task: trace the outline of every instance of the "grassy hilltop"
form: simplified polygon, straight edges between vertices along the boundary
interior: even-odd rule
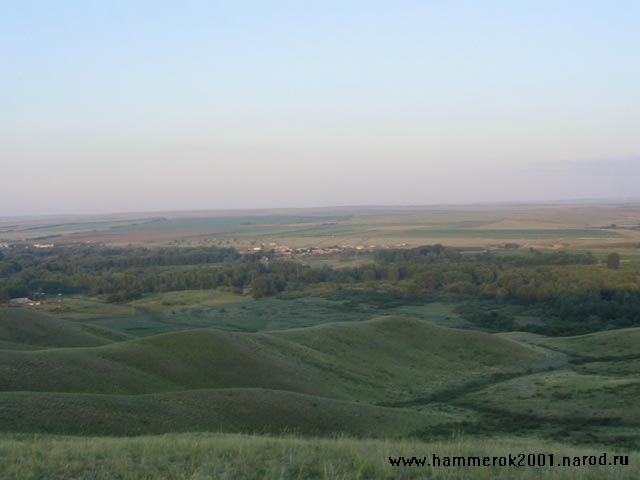
[[[304,435],[411,436],[436,439],[457,432],[479,435],[532,434],[537,436],[580,443],[605,443],[636,448],[639,441],[640,412],[634,407],[640,384],[635,342],[640,330],[633,328],[572,337],[552,338],[525,333],[494,334],[443,327],[418,318],[388,316],[360,322],[328,323],[312,327],[266,332],[244,333],[207,329],[193,329],[139,338],[133,338],[80,322],[55,319],[36,312],[12,309],[2,311],[2,329],[12,333],[0,354],[0,425],[3,431],[96,435],[124,435],[197,431],[253,432],[268,433],[297,432]],[[42,336],[45,327],[55,330],[60,335]]]
[[[0,387],[1,391],[42,391],[137,394],[203,388],[267,388],[371,402],[386,402],[406,400],[433,392],[445,386],[460,384],[496,374],[522,371],[545,359],[544,355],[526,345],[484,333],[443,328],[419,320],[385,317],[364,322],[324,325],[313,328],[267,333],[244,334],[211,330],[191,330],[114,343],[98,347],[48,349],[33,351],[0,351],[0,361],[9,371]]]
[[[28,351],[0,350],[0,363],[3,367],[0,422],[4,430],[85,434],[122,434],[204,430],[283,432],[296,431],[308,434],[344,433],[373,436],[408,435],[438,425],[440,429],[476,418],[472,411],[436,404],[416,409],[398,407],[393,404],[487,382],[501,375],[517,375],[549,363],[549,353],[490,334],[444,328],[419,320],[389,317],[359,323],[327,324],[312,328],[266,333],[246,334],[206,330],[192,330],[86,348],[53,348]]]
[[[0,349],[32,349],[58,347],[89,347],[105,345],[115,341],[120,341],[132,338],[127,335],[96,326],[71,322],[54,318],[36,311],[13,308],[0,308]]]

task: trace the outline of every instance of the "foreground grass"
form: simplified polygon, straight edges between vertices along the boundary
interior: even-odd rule
[[[477,479],[513,478],[526,479],[624,479],[638,478],[640,454],[631,451],[628,466],[534,467],[392,467],[388,457],[437,456],[498,456],[522,453],[553,453],[557,459],[566,456],[600,455],[606,451],[608,455],[622,453],[604,449],[584,449],[532,440],[505,438],[491,440],[455,439],[443,442],[423,443],[412,441],[357,440],[348,438],[310,439],[222,434],[173,434],[162,436],[123,438],[31,436],[0,436],[0,479],[67,479],[264,479],[411,479],[415,478],[448,479],[470,478]]]

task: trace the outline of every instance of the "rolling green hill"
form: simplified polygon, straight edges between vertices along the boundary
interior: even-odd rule
[[[281,391],[258,389],[206,389],[145,395],[110,395],[19,392],[0,394],[0,425],[2,431],[88,435],[132,435],[180,432],[213,431],[279,433],[286,432],[307,435],[330,435],[344,433],[351,435],[374,437],[406,436],[426,429],[450,426],[473,417],[462,410],[425,409],[421,411],[383,407]]]
[[[483,415],[485,428],[542,436],[572,443],[602,443],[636,449],[640,447],[640,409],[636,400],[640,394],[640,379],[639,375],[624,377],[609,375],[587,374],[570,370],[561,370],[523,376],[489,385],[482,389],[465,394],[453,400],[452,404],[470,408]],[[478,431],[476,424],[459,429],[468,432]]]
[[[497,375],[522,374],[546,363],[544,352],[498,336],[437,326],[425,321],[398,317],[383,317],[368,321],[327,324],[318,327],[266,333],[236,333],[205,329],[182,331],[94,347],[56,348],[28,351],[0,350],[0,431],[125,435],[187,431],[278,432],[293,431],[307,435],[325,435],[339,433],[367,436],[401,436],[452,431],[458,423],[479,421],[473,410],[436,403],[414,408],[375,406],[432,395],[444,390],[489,381]]]
[[[19,308],[0,308],[0,348],[29,349],[35,347],[41,348],[64,347],[89,347],[103,345],[116,341],[126,340],[132,337],[95,326],[78,324],[74,322],[54,318],[36,311]]]
[[[610,331],[576,337],[552,338],[518,332],[498,335],[444,327],[414,318],[387,316],[359,322],[327,323],[312,327],[268,332],[245,333],[208,329],[192,329],[130,340],[107,330],[87,330],[83,324],[50,318],[35,312],[16,309],[2,325],[7,333],[0,346],[0,431],[95,435],[127,435],[198,431],[252,432],[272,433],[295,432],[303,435],[414,436],[439,439],[456,431],[477,435],[498,434],[525,434],[580,443],[604,443],[640,447],[640,414],[634,402],[640,392],[640,352],[636,342],[640,329]]]
[[[538,335],[515,333],[500,336],[555,349],[559,355],[566,355],[570,362],[556,370],[539,372],[507,379],[464,392],[450,403],[464,407],[471,407],[488,418],[488,423],[510,425],[513,430],[535,432],[540,435],[577,442],[602,442],[636,448],[640,447],[640,412],[637,401],[640,391],[640,328],[630,328],[570,337],[549,338]]]
[[[540,337],[539,343],[576,356],[585,357],[585,359],[594,358],[616,358],[631,357],[635,356],[640,357],[640,328],[627,328],[571,337],[549,338]]]
[[[242,334],[212,330],[192,330],[161,335],[98,347],[28,351],[0,351],[0,367],[4,379],[0,387],[3,391],[34,391],[136,394],[206,388],[264,388],[355,400],[364,400],[370,403],[408,400],[497,375],[522,372],[544,362],[543,354],[527,346],[489,334],[438,327],[427,322],[396,317],[385,317],[364,322],[326,325],[312,328],[269,333]]]

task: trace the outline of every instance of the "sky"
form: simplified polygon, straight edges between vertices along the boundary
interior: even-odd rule
[[[358,1],[286,2],[282,1],[40,0],[0,0],[0,215],[360,205],[414,205],[544,201],[596,198],[640,198],[640,1],[518,1]]]

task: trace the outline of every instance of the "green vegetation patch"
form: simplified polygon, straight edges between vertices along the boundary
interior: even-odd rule
[[[46,391],[100,393],[143,393],[202,388],[267,388],[371,402],[394,402],[427,395],[445,388],[508,372],[521,372],[543,361],[545,357],[527,346],[489,334],[438,327],[427,322],[396,317],[386,317],[365,322],[336,324],[272,333],[243,334],[210,330],[194,330],[162,335],[95,348],[60,349],[39,351],[0,351],[0,363],[3,369],[2,391]]]
[[[621,377],[636,376],[640,377],[640,358],[634,358],[615,361],[595,361],[586,363],[582,363],[573,367],[573,369],[582,373],[615,376]]]
[[[26,432],[83,435],[116,435],[123,436],[177,432],[214,431],[258,433],[297,433],[305,436],[348,434],[352,436],[381,437],[397,437],[410,435],[416,431],[433,428],[454,430],[456,424],[473,416],[460,409],[451,412],[429,409],[418,410],[390,408],[281,391],[258,389],[206,389],[146,395],[110,395],[43,393],[0,393],[0,424],[5,432]]]
[[[610,358],[636,356],[640,356],[640,328],[628,328],[571,337],[549,338],[540,338],[540,343],[577,356],[589,358]]]
[[[547,419],[576,418],[584,419],[585,423],[601,421],[627,426],[640,425],[640,406],[635,400],[640,393],[640,377],[621,378],[599,375],[587,375],[568,370],[562,370],[553,372],[528,375],[497,383],[464,397],[477,405],[482,405],[513,413],[526,413]]]
[[[90,478],[98,480],[121,478],[129,480],[156,479],[197,479],[244,480],[320,479],[324,480],[347,479],[455,479],[469,478],[484,480],[500,478],[567,480],[635,479],[639,476],[640,455],[635,452],[624,452],[601,448],[579,448],[541,440],[504,437],[489,440],[469,438],[426,443],[413,440],[364,440],[341,437],[333,439],[305,439],[291,436],[277,437],[224,434],[174,434],[131,438],[33,436],[29,435],[7,435],[0,438],[0,478],[42,479]],[[538,467],[391,467],[389,457],[472,456],[490,457],[533,452],[554,454],[556,461],[562,457],[600,456],[605,451],[610,455],[628,455],[628,466]]]
[[[450,238],[471,237],[495,239],[560,239],[564,238],[575,239],[579,238],[584,239],[595,238],[593,239],[619,237],[618,233],[609,230],[595,229],[478,229],[448,229],[426,228],[424,229],[412,229],[387,231],[379,234],[386,236],[414,238],[412,237],[429,238]]]
[[[45,348],[60,347],[76,347],[105,345],[114,341],[127,340],[127,336],[96,327],[80,325],[72,322],[54,318],[37,311],[21,308],[0,308],[0,338],[5,348],[27,349],[31,347]]]
[[[136,308],[136,313],[130,316],[102,318],[89,321],[93,325],[97,325],[136,336],[147,336],[175,331],[199,328],[214,328],[228,331],[253,332],[298,328],[333,322],[367,320],[379,314],[379,309],[366,305],[353,308],[345,305],[345,301],[336,301],[316,296],[286,299],[268,298],[253,300],[251,298],[222,292],[223,297],[233,301],[226,303],[206,303],[207,293],[205,293],[205,301],[201,305],[199,293],[193,292],[187,301],[174,300],[180,292],[154,295],[152,307],[157,310],[147,309],[145,303],[146,298],[136,301],[136,305],[144,305],[145,307]],[[209,292],[215,297],[219,294]]]
[[[133,305],[155,312],[182,311],[197,308],[203,308],[252,301],[250,297],[235,294],[218,290],[185,290],[149,295],[135,301]]]
[[[164,320],[161,316],[146,312],[137,311],[132,315],[101,318],[82,322],[86,325],[90,325],[106,329],[133,337],[144,337],[167,333],[192,328],[197,328],[197,325],[190,326],[189,324],[185,325]]]
[[[454,404],[473,408],[484,417],[479,424],[473,424],[463,427],[461,431],[474,432],[490,430],[523,435],[536,435],[574,443],[608,444],[637,449],[640,445],[640,410],[636,400],[640,392],[640,377],[636,375],[613,375],[609,372],[587,374],[580,367],[578,371],[562,370],[523,376],[496,383],[453,400]]]
[[[111,316],[126,315],[130,314],[129,306],[103,302],[97,299],[78,296],[62,296],[58,298],[54,297],[39,307],[39,309],[52,316],[59,318],[73,320],[83,320]]]

